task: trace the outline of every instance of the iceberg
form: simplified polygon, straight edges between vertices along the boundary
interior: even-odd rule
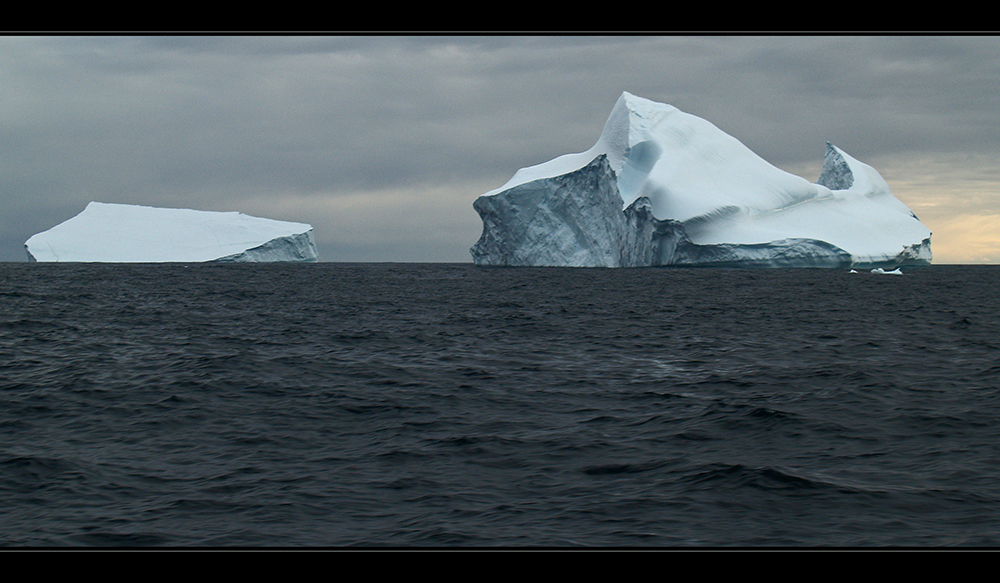
[[[318,257],[310,225],[255,217],[236,212],[222,212],[91,202],[80,214],[28,239],[25,245],[29,261],[50,262],[258,262],[317,262]]]
[[[787,267],[890,267],[931,264],[930,231],[892,192],[877,171],[828,142],[821,175],[815,184],[779,169],[706,120],[667,105],[622,92],[594,146],[585,152],[564,155],[547,162],[518,170],[506,184],[480,196],[472,203],[483,223],[482,235],[470,251],[477,265],[616,267],[666,266]]]

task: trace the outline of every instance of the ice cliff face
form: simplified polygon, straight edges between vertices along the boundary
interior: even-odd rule
[[[501,195],[480,197],[474,204],[484,223],[483,235],[471,251],[476,263],[494,265],[550,265],[615,267],[623,263],[623,249],[626,237],[626,215],[622,211],[615,176],[603,154],[587,165],[576,171],[550,178],[542,178],[512,187]]]
[[[931,263],[930,232],[892,193],[878,172],[828,143],[822,174],[816,184],[778,169],[705,120],[666,105],[623,93],[615,106],[598,141],[590,150],[519,170],[507,184],[478,198],[473,205],[483,220],[483,234],[470,253],[479,265],[632,267],[661,265],[791,267],[893,266]]]
[[[25,244],[29,261],[62,262],[288,262],[316,262],[318,258],[310,225],[254,217],[235,212],[216,212],[91,202],[80,214],[46,231],[32,236]]]

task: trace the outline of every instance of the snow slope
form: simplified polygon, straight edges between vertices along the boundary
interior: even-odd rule
[[[743,259],[749,264],[777,266],[889,265],[930,262],[930,231],[892,193],[878,172],[828,143],[822,176],[816,184],[778,169],[708,121],[668,106],[623,92],[594,146],[585,152],[564,155],[553,160],[519,170],[506,184],[481,196],[474,205],[484,219],[484,235],[472,250],[476,263],[499,265],[563,265],[543,252],[511,262],[495,253],[498,245],[513,248],[528,245],[541,250],[547,237],[552,245],[568,247],[556,227],[551,237],[509,223],[546,215],[538,209],[560,204],[554,198],[536,197],[532,213],[506,211],[507,218],[483,216],[483,210],[504,206],[497,202],[487,205],[483,199],[509,197],[511,193],[537,188],[545,182],[583,170],[603,155],[612,173],[623,211],[643,206],[657,225],[662,238],[665,222],[670,223],[670,250],[659,244],[650,264],[716,264],[739,265]],[[537,239],[529,243],[512,236],[511,229],[534,233]],[[570,193],[558,194],[589,199],[590,193],[580,190]],[[788,248],[796,247],[797,259],[788,260]],[[825,257],[811,262],[814,251]],[[611,233],[608,244],[615,246],[615,235]],[[768,255],[785,254],[775,262]],[[504,251],[508,259],[518,254]]]
[[[311,225],[254,217],[235,212],[217,212],[92,202],[80,214],[28,239],[25,245],[29,260],[44,262],[176,262],[233,261],[244,262],[318,261]]]

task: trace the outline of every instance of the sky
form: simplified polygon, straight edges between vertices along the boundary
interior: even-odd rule
[[[591,148],[623,90],[705,118],[779,168],[812,181],[818,180],[827,141],[878,170],[894,192],[932,232],[934,264],[1000,263],[1000,36],[896,35],[469,35],[204,35],[184,36],[62,35],[0,35],[0,261],[26,262],[25,240],[80,213],[92,201],[245,213],[312,225],[321,262],[471,262],[469,251],[483,227],[471,204],[478,196],[502,185],[520,168]]]

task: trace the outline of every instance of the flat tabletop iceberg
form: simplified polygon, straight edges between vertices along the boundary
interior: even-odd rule
[[[828,143],[822,174],[816,184],[776,168],[710,122],[668,106],[623,92],[616,103],[596,144],[590,149],[519,170],[506,184],[477,198],[474,207],[483,219],[483,234],[471,251],[477,265],[562,265],[597,266],[706,265],[787,267],[930,264],[930,232],[892,192],[877,171]],[[596,220],[594,214],[609,215]]]
[[[30,261],[51,262],[203,262],[214,261],[259,262],[296,261],[313,262],[318,260],[310,225],[249,216],[238,212],[220,212],[92,202],[80,214],[28,239],[25,246]]]

